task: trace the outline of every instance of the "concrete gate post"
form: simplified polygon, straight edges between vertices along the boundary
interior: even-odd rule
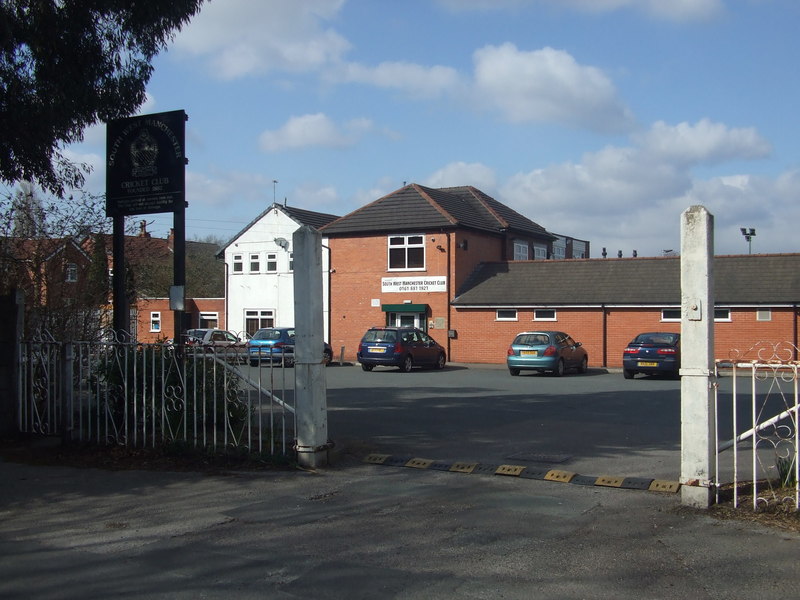
[[[715,450],[715,413],[713,387],[714,381],[713,358],[714,338],[713,253],[713,217],[704,206],[692,206],[682,213],[681,230],[681,398],[681,490],[682,504],[706,509],[711,503],[711,481]]]
[[[321,236],[313,227],[303,226],[293,234],[295,331],[295,405],[297,429],[296,433],[299,464],[305,467],[314,468],[327,465],[329,445],[328,440],[326,383],[323,359],[323,300],[321,244]]]

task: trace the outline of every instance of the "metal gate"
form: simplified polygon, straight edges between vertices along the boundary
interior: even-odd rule
[[[800,510],[800,466],[797,459],[797,451],[800,446],[800,432],[798,428],[798,371],[800,361],[792,360],[798,350],[790,343],[777,344],[761,342],[746,352],[733,351],[730,359],[716,361],[716,377],[732,377],[732,393],[722,395],[716,385],[715,401],[716,405],[717,445],[716,478],[718,501],[721,488],[728,484],[732,489],[734,505],[738,506],[742,495],[752,496],[753,509],[784,503]]]
[[[62,436],[65,440],[138,447],[154,447],[167,444],[181,444],[213,451],[234,448],[273,455],[286,455],[294,452],[295,435],[294,384],[293,370],[284,368],[282,364],[248,367],[245,349],[186,348],[182,357],[172,345],[111,342],[58,342],[47,338],[20,343],[18,371],[18,429],[23,432]]]

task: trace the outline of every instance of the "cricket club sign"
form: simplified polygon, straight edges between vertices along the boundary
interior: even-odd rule
[[[106,215],[111,216],[172,212],[184,209],[185,163],[185,127],[186,115],[183,110],[179,110],[110,121],[107,125]]]

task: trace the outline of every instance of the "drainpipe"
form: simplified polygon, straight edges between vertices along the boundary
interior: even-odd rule
[[[607,319],[607,310],[605,304],[601,304],[602,318],[602,363],[602,367],[607,367],[608,363],[607,364],[608,346],[607,348],[608,341],[608,337],[607,330],[608,332]]]
[[[453,275],[452,266],[453,268],[452,248],[451,237],[453,233],[449,232],[446,234],[447,240],[447,249],[448,263],[446,284],[447,304],[446,336],[447,344],[446,343],[448,360],[452,360],[451,353],[451,340],[449,335],[449,331],[451,328],[451,298],[450,294],[451,286],[451,282]]]

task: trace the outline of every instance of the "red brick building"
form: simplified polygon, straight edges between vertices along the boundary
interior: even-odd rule
[[[569,243],[473,187],[431,189],[412,183],[321,228],[330,248],[330,342],[336,353],[344,346],[346,359],[354,361],[358,343],[365,330],[374,325],[413,325],[425,330],[447,348],[449,362],[504,363],[508,344],[520,330],[564,330],[586,347],[592,366],[620,367],[623,348],[641,331],[681,331],[680,259],[676,257],[609,259],[533,260],[553,256],[553,242],[580,247],[584,256],[589,256],[589,242]],[[798,304],[800,300],[800,254],[716,257],[715,262],[715,338],[717,358],[727,358],[733,349],[745,352],[759,342],[798,344]]]

